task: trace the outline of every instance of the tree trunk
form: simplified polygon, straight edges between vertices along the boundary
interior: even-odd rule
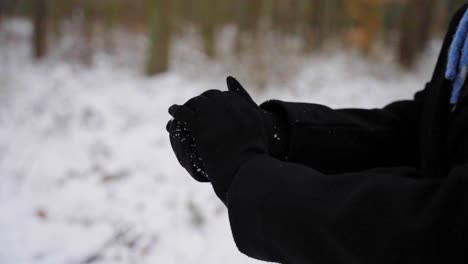
[[[401,65],[407,68],[413,67],[415,62],[419,57],[420,54],[424,51],[431,32],[431,28],[433,20],[434,8],[436,1],[434,0],[413,0],[407,2],[400,27],[400,38],[398,50],[398,59]]]
[[[201,30],[201,34],[204,48],[205,52],[210,58],[214,58],[216,54],[216,39],[217,11],[218,13],[217,2],[219,0],[203,0],[198,6],[199,13],[198,11]]]
[[[81,61],[86,65],[91,65],[92,63],[94,51],[93,50],[93,40],[95,16],[95,6],[93,6],[92,0],[85,0],[82,7],[83,9],[83,21],[81,21],[82,39],[81,51],[80,56]]]
[[[170,40],[171,21],[170,14],[170,0],[148,0],[149,13],[149,22],[150,38],[148,50],[148,58],[146,66],[146,75],[152,75],[164,72],[168,70],[169,64]]]
[[[33,10],[34,22],[33,20],[34,25],[33,38],[32,36],[33,57],[36,59],[41,59],[46,55],[47,51],[47,4],[46,0],[35,0],[34,3]]]

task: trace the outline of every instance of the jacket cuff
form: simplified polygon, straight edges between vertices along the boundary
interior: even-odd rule
[[[337,115],[330,115],[333,110],[325,106],[316,104],[309,104],[285,102],[277,100],[269,100],[260,105],[260,108],[264,111],[266,130],[268,135],[269,151],[270,155],[280,160],[286,161],[289,160],[294,159],[293,150],[296,146],[295,140],[297,131],[296,127],[304,125],[312,125],[316,127],[327,126],[338,124],[342,125],[345,121],[345,120],[338,118]]]
[[[270,155],[276,158],[281,160],[285,160],[289,146],[289,141],[290,137],[289,126],[286,116],[285,112],[277,105],[267,102],[260,106],[263,112],[265,128],[267,136],[268,142],[268,150]]]

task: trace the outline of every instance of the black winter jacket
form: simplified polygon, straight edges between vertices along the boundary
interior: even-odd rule
[[[274,262],[298,264],[303,263],[468,263],[468,98],[464,97],[454,112],[449,111],[449,99],[451,83],[444,78],[448,50],[459,21],[466,10],[465,5],[452,20],[432,78],[423,91],[417,93],[414,100],[395,102],[382,109],[365,110],[361,109],[334,110],[322,105],[269,101],[261,106],[287,118],[290,137],[286,161],[266,155],[258,155],[248,161],[239,169],[229,191],[227,203],[233,236],[240,251],[254,258]]]

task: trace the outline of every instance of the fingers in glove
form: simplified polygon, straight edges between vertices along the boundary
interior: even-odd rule
[[[253,100],[246,90],[243,87],[234,77],[230,76],[228,76],[226,82],[227,82],[228,90],[232,92],[234,92],[242,96],[243,97],[249,102],[255,105],[257,105]]]
[[[170,135],[177,138],[181,138],[184,137],[184,133],[188,133],[188,129],[186,127],[186,122],[177,120],[178,119],[172,119],[167,123],[166,127],[167,133],[168,131]]]
[[[200,95],[208,98],[211,98],[218,95],[222,94],[223,93],[219,90],[218,90],[212,89],[214,90],[210,90],[206,91]]]
[[[203,95],[204,94],[197,96],[187,101],[184,105],[186,107],[193,111],[194,113],[198,111],[202,105],[204,105],[208,100],[209,102],[209,98],[205,96]]]
[[[194,140],[189,131],[181,121],[177,120],[171,120],[168,124],[168,128],[170,135],[170,142],[178,161],[187,171],[194,179],[200,182],[209,182],[208,176],[205,171],[205,167]]]
[[[185,106],[176,105],[172,105],[169,109],[169,114],[174,118],[178,120],[183,121],[185,122],[190,120],[194,117],[195,113],[194,111],[184,105]]]
[[[170,119],[172,120],[169,120],[166,126],[166,131],[170,133],[172,130],[173,124],[174,126],[175,119]]]

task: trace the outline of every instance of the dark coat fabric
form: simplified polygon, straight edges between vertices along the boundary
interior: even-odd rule
[[[227,203],[233,236],[240,251],[251,257],[266,261],[297,264],[306,263],[468,263],[468,98],[464,96],[454,113],[449,108],[449,97],[452,83],[444,78],[447,53],[458,23],[466,9],[466,5],[455,14],[451,22],[432,78],[422,91],[417,93],[414,100],[395,102],[382,109],[346,109],[334,110],[322,105],[271,101],[264,103],[261,107],[284,117],[287,121],[289,140],[285,158],[281,159],[266,155],[260,154],[244,163],[237,173],[228,193]]]

